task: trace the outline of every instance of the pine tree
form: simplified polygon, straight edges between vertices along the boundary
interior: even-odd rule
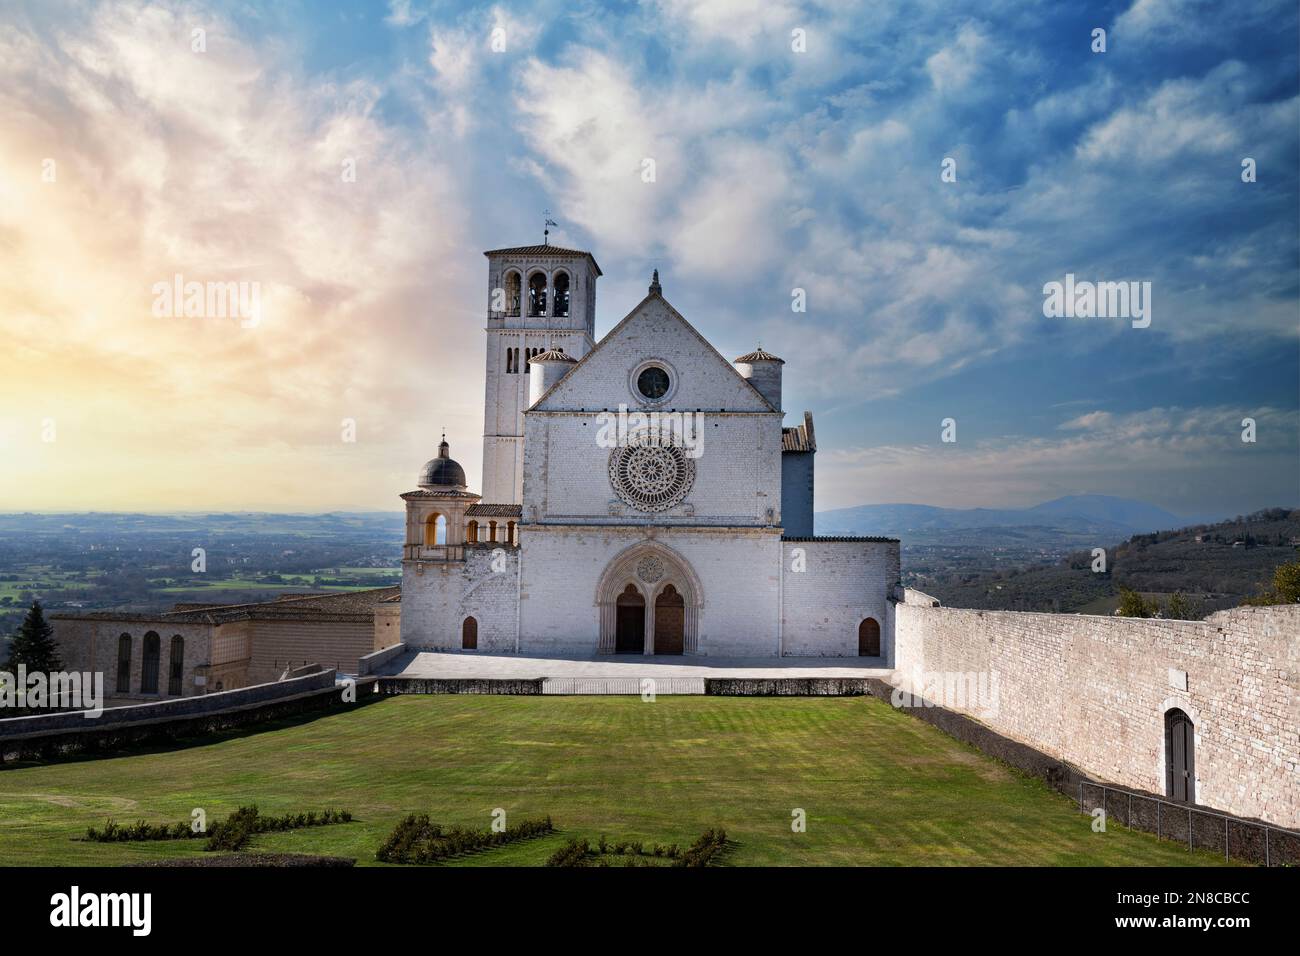
[[[22,624],[11,640],[9,660],[5,669],[16,674],[19,665],[24,664],[29,673],[37,672],[48,673],[62,670],[63,665],[53,635],[53,628],[45,619],[43,609],[39,601],[34,601]]]

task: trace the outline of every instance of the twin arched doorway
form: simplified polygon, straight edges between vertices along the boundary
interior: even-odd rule
[[[612,561],[598,584],[596,599],[600,612],[599,653],[675,655],[695,653],[697,649],[697,630],[702,591],[695,573],[681,556],[663,545],[644,543],[628,549]]]

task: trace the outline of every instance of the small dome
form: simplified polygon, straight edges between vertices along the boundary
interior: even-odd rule
[[[444,487],[464,489],[467,483],[465,474],[461,465],[449,457],[449,446],[444,437],[439,446],[438,456],[424,464],[418,483],[421,488]]]
[[[754,351],[741,356],[734,360],[732,364],[739,363],[744,363],[751,364],[755,362],[764,361],[775,362],[785,364],[783,360],[759,347]]]
[[[534,355],[529,361],[529,364],[551,361],[557,361],[571,363],[576,363],[578,360],[563,352],[556,349],[551,349]]]

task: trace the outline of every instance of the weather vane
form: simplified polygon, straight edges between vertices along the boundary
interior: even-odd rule
[[[553,226],[558,227],[558,223],[549,217],[549,210],[544,210],[544,245],[549,245],[549,227]]]

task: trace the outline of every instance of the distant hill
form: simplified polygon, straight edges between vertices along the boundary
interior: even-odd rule
[[[905,544],[947,544],[996,543],[1001,539],[1035,542],[1046,547],[1101,545],[1117,542],[1137,533],[1177,527],[1184,521],[1159,507],[1139,501],[1103,495],[1074,495],[1022,509],[952,509],[913,504],[866,505],[820,512],[815,515],[815,532],[825,535],[882,535],[902,538]]]
[[[402,533],[405,517],[401,510],[389,512],[335,512],[320,514],[249,512],[205,512],[154,514],[121,512],[49,513],[33,512],[0,512],[0,539],[7,535],[87,533],[148,534],[196,531],[206,534],[218,533],[350,534]]]
[[[1058,498],[1026,510],[1028,514],[1054,517],[1060,519],[1078,519],[1127,527],[1136,532],[1151,532],[1178,527],[1183,523],[1182,519],[1156,506],[1139,501],[1104,495],[1074,495]]]
[[[1300,511],[1278,508],[1221,522],[1135,535],[1107,551],[1107,573],[1093,573],[1091,550],[1082,550],[1057,563],[1015,569],[949,573],[925,582],[925,589],[949,606],[985,609],[1033,610],[1109,614],[1115,609],[1121,584],[1161,601],[1177,591],[1194,598],[1202,614],[1239,605],[1244,598],[1267,591],[1276,566],[1300,559]]]

